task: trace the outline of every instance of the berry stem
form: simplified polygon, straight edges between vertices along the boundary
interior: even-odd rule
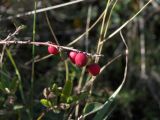
[[[9,45],[13,44],[28,45],[43,46],[53,46],[63,50],[74,51],[78,52],[82,52],[82,51],[81,51],[77,49],[75,49],[71,47],[61,46],[55,45],[49,42],[36,42],[28,40],[29,41],[22,41],[8,40],[10,41],[1,40],[0,43],[0,45],[5,45],[3,44]],[[97,57],[102,57],[105,55],[99,54],[94,54],[86,52],[84,52],[82,53],[84,53],[88,56]]]
[[[0,45],[6,45],[17,44],[24,45],[28,45],[41,46],[39,45],[44,46],[51,46],[56,47],[63,50],[73,51],[77,52],[81,52],[83,51],[81,51],[77,49],[72,48],[74,47],[69,47],[57,45],[55,45],[50,42],[37,42],[33,40],[34,41],[29,40],[25,41],[18,41],[14,40],[14,37],[25,27],[23,26],[19,26],[14,32],[9,34],[6,38],[0,41]],[[87,56],[98,57],[102,57],[105,55],[99,54],[94,54],[86,52],[83,52],[83,53],[87,55]],[[33,31],[33,36],[35,32],[36,31]],[[33,39],[35,39],[34,37]]]

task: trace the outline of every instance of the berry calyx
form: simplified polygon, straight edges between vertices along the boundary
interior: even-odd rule
[[[87,55],[81,52],[77,54],[75,58],[75,63],[78,67],[82,67],[85,66],[88,60]]]
[[[100,66],[98,64],[94,63],[87,66],[87,71],[94,76],[98,75],[100,71]]]
[[[49,47],[48,45],[48,52],[51,54],[55,55],[59,53],[58,49],[55,47],[50,45]]]
[[[68,55],[70,59],[72,62],[73,63],[75,64],[75,58],[78,53],[74,51],[70,51]]]

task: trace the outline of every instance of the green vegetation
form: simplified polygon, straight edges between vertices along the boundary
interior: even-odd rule
[[[160,94],[159,90],[160,84],[160,66],[159,57],[160,59],[159,30],[160,23],[159,10],[160,2],[157,0],[83,0],[76,0],[72,1],[66,0],[0,0],[0,10],[1,14],[0,19],[0,81],[0,120],[78,120],[159,120],[160,102]]]

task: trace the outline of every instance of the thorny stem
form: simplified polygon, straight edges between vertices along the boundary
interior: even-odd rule
[[[60,49],[71,51],[81,52],[83,51],[81,51],[77,49],[75,49],[71,47],[61,46],[55,45],[50,42],[33,42],[29,40],[27,41],[14,41],[16,40],[6,41],[3,40],[1,41],[0,42],[1,45],[7,44],[5,45],[15,44],[28,45],[43,46],[51,46],[56,47]],[[96,57],[103,57],[103,55],[101,54],[94,54],[86,52],[83,52],[85,54],[89,56]]]
[[[71,51],[81,52],[83,51],[81,51],[77,49],[72,48],[74,47],[69,47],[52,44],[51,42],[38,42],[29,40],[27,41],[20,41],[10,40],[14,38],[13,37],[19,33],[24,27],[22,26],[20,26],[15,30],[16,31],[11,34],[6,37],[8,38],[4,38],[6,39],[0,41],[0,45],[6,45],[17,44],[26,45],[30,45],[41,46],[39,45],[44,46],[51,46],[59,48],[59,49]],[[89,56],[96,57],[102,57],[105,55],[99,54],[94,54],[86,52],[83,52],[84,53]]]

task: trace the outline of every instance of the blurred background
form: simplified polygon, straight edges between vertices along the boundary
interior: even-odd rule
[[[160,60],[159,62],[160,54],[160,37],[159,33],[160,29],[160,0],[154,0],[145,10],[122,30],[124,37],[127,42],[129,49],[129,60],[127,80],[122,90],[116,99],[116,101],[113,106],[113,111],[109,118],[111,120],[160,120]],[[89,25],[91,26],[98,18],[105,9],[106,0],[86,0],[86,2],[82,2],[41,13],[37,13],[36,26],[36,41],[43,41],[45,42],[50,41],[55,42],[54,38],[48,26],[46,14],[48,15],[48,18],[60,45],[66,46],[70,42],[86,31],[88,13],[90,17]],[[4,56],[1,60],[0,77],[1,75],[0,84],[0,120],[14,120],[20,118],[24,120],[28,119],[23,105],[23,101],[20,96],[20,92],[18,88],[17,77],[15,70],[6,52],[4,52]],[[16,27],[20,25],[24,25],[27,27],[16,36],[16,40],[32,40],[33,19],[33,15],[25,16],[8,20],[4,18],[34,10],[34,0],[0,0],[0,39],[2,40],[7,37],[10,33],[14,32]],[[59,86],[63,87],[65,78],[65,69],[62,61],[59,56],[53,56],[39,62],[35,63],[35,75],[33,101],[34,99],[33,110],[33,115],[35,120],[44,108],[39,102],[42,97],[43,89],[50,86],[51,84],[55,83]],[[98,77],[93,87],[93,95],[91,99],[93,101],[104,103],[109,96],[115,91],[122,81],[124,71],[125,61],[124,57],[122,57],[106,68],[104,72]],[[30,92],[31,86],[32,46],[26,45],[10,45],[6,47],[10,49],[10,50],[21,76],[25,99],[28,108],[31,102]],[[108,36],[123,24],[137,12],[149,0],[119,0],[112,14],[107,35]],[[105,43],[102,53],[104,55],[99,62],[100,66],[104,65],[115,56],[125,50],[125,48],[119,34],[117,34]],[[89,32],[88,39],[84,37],[72,46],[77,49],[94,53],[96,52],[97,42],[99,35],[101,25],[101,21]],[[64,3],[71,0],[37,0],[37,9],[44,8],[47,6],[52,6]],[[47,47],[41,46],[35,46],[35,54],[36,60],[48,55]],[[76,73],[74,81],[75,90],[77,85],[81,70],[75,67],[69,62],[70,73]],[[46,114],[44,119],[53,120],[60,119],[60,116],[51,112]],[[1,51],[3,51],[4,46],[0,46]]]

